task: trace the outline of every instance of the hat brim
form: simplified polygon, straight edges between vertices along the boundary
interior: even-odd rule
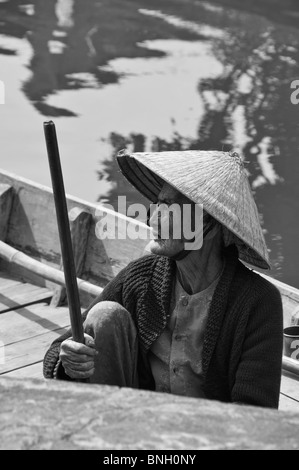
[[[129,182],[144,196],[152,202],[156,202],[159,194],[165,182],[163,179],[150,170],[144,165],[133,158],[130,154],[125,154],[120,151],[117,157],[117,161],[120,169],[122,173]]]
[[[185,193],[181,188],[177,188],[170,180],[164,179],[135,158],[130,154],[125,151],[120,151],[117,156],[117,162],[122,173],[129,182],[144,196],[151,202],[156,202],[159,194],[165,182],[172,186],[191,200],[196,203],[190,194]],[[231,227],[227,227],[225,223],[213,209],[211,206],[208,210],[205,206],[204,201],[202,201],[205,210],[221,224],[223,228],[224,242],[226,247],[232,244],[236,245],[240,259],[252,266],[267,270],[271,268],[269,260],[259,254],[247,241],[242,239]]]

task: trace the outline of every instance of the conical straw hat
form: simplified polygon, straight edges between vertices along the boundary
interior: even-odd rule
[[[129,182],[141,193],[151,201],[155,202],[164,183],[168,183],[196,203],[201,204],[206,211],[222,224],[224,240],[226,246],[234,243],[238,249],[240,259],[254,266],[265,269],[270,268],[268,252],[260,223],[258,212],[241,158],[236,153],[215,151],[173,151],[150,153],[135,153],[131,154],[121,151],[117,156],[117,161],[122,172]]]

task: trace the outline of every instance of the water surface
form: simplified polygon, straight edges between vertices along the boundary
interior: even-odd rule
[[[150,2],[143,0],[38,0],[28,3],[18,0],[0,1],[0,78],[6,87],[6,103],[0,107],[1,168],[50,186],[50,180],[42,127],[43,120],[54,119],[57,128],[66,188],[68,193],[93,202],[98,200],[115,203],[118,194],[126,194],[130,202],[142,199],[128,186],[119,172],[114,158],[117,151],[125,147],[134,150],[215,149],[236,149],[243,155],[259,210],[276,278],[299,287],[298,265],[299,261],[298,233],[299,193],[299,107],[290,103],[291,82],[299,77],[299,31],[297,27],[299,8],[290,0],[285,3],[273,0],[271,10],[264,9],[271,1],[238,2],[227,0],[216,2],[154,0]]]

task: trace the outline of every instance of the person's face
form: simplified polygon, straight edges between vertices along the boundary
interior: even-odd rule
[[[154,228],[154,234],[157,234],[156,238],[152,240],[149,246],[152,253],[159,255],[167,256],[171,257],[176,255],[183,250],[185,241],[182,235],[179,239],[174,233],[173,220],[172,212],[169,212],[168,222],[169,226],[166,238],[163,234],[163,228],[161,231],[163,220],[161,221],[158,228],[157,221],[160,215],[157,207],[149,221],[150,226]],[[157,202],[158,205],[163,204],[169,206],[173,204],[177,204],[181,207],[186,204],[190,204],[194,206],[194,203],[181,193],[167,183],[164,184],[159,194]],[[181,223],[181,233],[183,235],[182,227],[182,220]]]

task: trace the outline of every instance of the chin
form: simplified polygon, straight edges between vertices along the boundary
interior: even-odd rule
[[[169,240],[168,240],[154,239],[156,240],[152,240],[148,246],[148,248],[152,254],[154,254],[162,256],[166,256],[170,257],[175,255],[180,250],[176,250],[173,246],[169,246]]]
[[[148,246],[148,250],[149,249],[151,253],[163,255],[165,251],[165,242],[164,240],[154,239],[156,240],[152,240]]]

